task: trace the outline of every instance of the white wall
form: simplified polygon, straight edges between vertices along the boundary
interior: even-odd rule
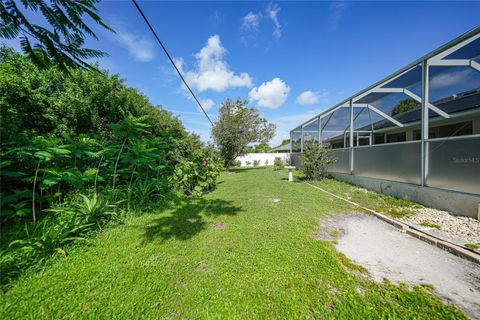
[[[286,165],[290,163],[290,153],[249,153],[237,157],[235,160],[237,161],[241,161],[241,166],[247,166],[247,165],[246,162],[250,162],[249,166],[253,166],[254,159],[255,160],[259,160],[260,162],[259,166],[263,166],[267,165],[272,166],[276,157],[280,157]],[[266,164],[267,159],[268,160],[268,164]]]

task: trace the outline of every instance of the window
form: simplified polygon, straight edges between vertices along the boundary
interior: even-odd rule
[[[402,133],[388,134],[387,137],[387,143],[401,142],[406,141],[406,132],[400,132]]]
[[[331,147],[332,149],[343,148],[344,146],[344,145],[343,141],[339,142],[333,142],[331,143]]]
[[[382,133],[378,134],[375,134],[374,139],[374,144],[381,144],[385,143],[385,135]]]
[[[358,141],[358,145],[362,146],[365,145],[369,145],[370,143],[370,137],[368,136],[361,136]]]
[[[473,128],[472,121],[466,121],[468,122],[463,122],[447,125],[429,128],[429,138],[448,137],[454,136],[471,135],[473,132]],[[420,130],[414,130],[414,140],[421,140],[421,135]]]

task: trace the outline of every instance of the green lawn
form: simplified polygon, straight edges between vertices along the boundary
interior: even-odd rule
[[[56,318],[131,319],[143,318],[154,319],[238,319],[341,318],[345,319],[386,318],[460,318],[464,316],[457,308],[445,305],[423,288],[410,289],[405,286],[398,287],[387,283],[381,285],[368,280],[366,274],[335,251],[332,243],[316,240],[320,219],[326,215],[352,211],[351,207],[302,183],[287,183],[286,172],[276,172],[269,168],[241,169],[221,176],[218,189],[202,198],[179,201],[169,208],[129,219],[125,224],[112,228],[101,234],[90,245],[74,249],[68,257],[51,261],[41,272],[32,270],[18,280],[7,294],[2,297],[0,308],[0,319],[52,319]],[[320,185],[340,193],[349,193],[353,186],[326,180]]]

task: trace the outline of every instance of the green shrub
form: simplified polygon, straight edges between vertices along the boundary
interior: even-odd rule
[[[328,157],[328,150],[317,143],[312,144],[307,144],[304,149],[304,152],[301,158],[303,162],[302,170],[306,178],[314,180],[320,180],[324,178],[326,169],[329,164],[334,162],[334,160]]]
[[[239,160],[235,160],[237,161],[233,161],[232,165],[235,167],[241,167],[241,161]]]
[[[72,68],[69,78],[55,68],[39,69],[22,56],[0,46],[0,158],[0,222],[3,230],[8,228],[8,236],[2,236],[0,265],[3,283],[3,275],[10,279],[29,266],[63,250],[65,245],[99,230],[115,215],[110,203],[115,203],[117,211],[124,213],[154,204],[173,192],[195,196],[212,190],[222,167],[215,151],[201,142],[198,136],[187,133],[180,121],[167,111],[151,104],[145,96],[135,89],[126,87],[123,80],[106,72],[93,72]],[[91,194],[91,196],[71,197],[77,194]]]
[[[280,170],[284,168],[284,163],[281,158],[282,157],[275,157],[274,162],[274,170]]]
[[[176,166],[171,181],[173,186],[184,191],[188,195],[198,196],[213,189],[216,185],[216,180],[223,168],[214,150],[212,149],[197,149],[188,157],[180,160]]]

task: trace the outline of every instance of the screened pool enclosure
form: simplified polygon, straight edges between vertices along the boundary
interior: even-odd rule
[[[479,26],[438,49],[419,59],[402,69],[345,100],[302,124],[290,132],[292,165],[301,166],[301,154],[310,144],[320,143],[331,148],[330,154],[337,161],[329,167],[328,172],[393,181],[454,191],[474,195],[480,195],[480,28]]]

